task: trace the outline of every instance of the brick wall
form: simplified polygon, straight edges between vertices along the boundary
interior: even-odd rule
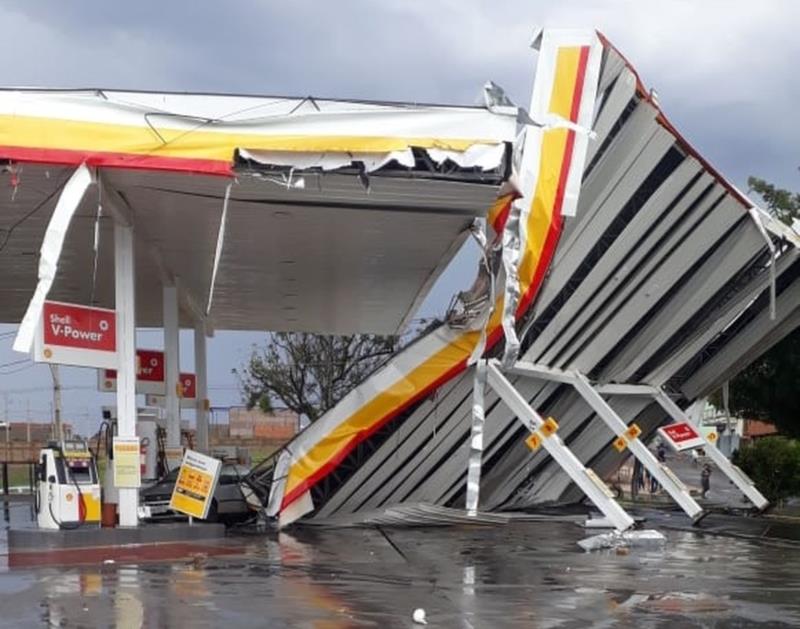
[[[287,409],[277,409],[268,415],[257,409],[249,410],[243,407],[234,407],[229,410],[229,434],[230,438],[247,439],[288,440],[296,434],[299,423],[299,415]]]
[[[31,441],[41,442],[45,443],[52,439],[52,427],[51,423],[37,422],[30,422],[30,437]],[[9,441],[16,442],[26,442],[28,437],[28,422],[15,422],[11,421],[10,428]],[[70,436],[72,432],[71,424],[65,422],[63,425],[65,436]],[[0,429],[0,442],[5,441],[6,437],[6,430],[4,427]]]

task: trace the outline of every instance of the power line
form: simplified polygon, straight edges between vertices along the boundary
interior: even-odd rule
[[[69,178],[65,176],[60,184],[55,188],[41,201],[31,210],[22,217],[16,221],[8,228],[0,228],[0,232],[5,232],[0,243],[0,253],[6,248],[13,232],[21,225],[36,213],[52,199],[61,192]],[[64,169],[68,175],[72,169]]]
[[[52,391],[52,385],[48,386],[43,386],[22,388],[10,389],[4,389],[3,393],[32,393],[45,391],[48,392]],[[72,385],[66,385],[61,387],[61,391],[68,390],[77,390],[98,391],[97,386]]]
[[[23,358],[25,359],[21,359],[14,361],[9,362],[4,364],[0,364],[0,368],[2,368],[9,367],[29,362],[31,360],[28,358]]]
[[[31,368],[35,366],[35,363],[30,363],[32,364],[25,365],[21,367],[7,371],[3,371],[0,375],[9,375],[23,371]]]

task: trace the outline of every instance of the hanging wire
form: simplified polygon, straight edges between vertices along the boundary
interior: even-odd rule
[[[0,238],[0,252],[2,252],[6,247],[13,232],[21,225],[33,216],[51,200],[62,191],[72,173],[70,169],[65,169],[66,175],[53,191],[52,191],[31,210],[15,222],[8,228],[0,228],[0,234],[4,234]]]
[[[7,362],[9,363],[0,364],[0,368],[10,367],[31,361],[30,360],[29,358],[22,358],[24,359],[20,359],[13,361]]]
[[[100,221],[103,212],[102,207],[102,185],[97,185],[97,191],[98,197],[97,204],[97,208],[94,226],[93,253],[93,261],[92,278],[90,300],[90,305],[95,305],[96,280],[97,276],[99,252],[100,230]]]
[[[212,305],[216,278],[220,262],[224,241],[226,228],[229,198],[233,181],[226,186],[217,238],[216,249],[213,263],[211,280],[206,308],[206,315],[209,315]]]
[[[9,375],[23,371],[34,367],[38,363],[31,363],[15,369],[7,370],[0,372],[0,375]]]

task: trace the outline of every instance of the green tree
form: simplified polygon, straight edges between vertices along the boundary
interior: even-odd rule
[[[800,194],[789,191],[785,189],[779,188],[763,179],[751,175],[748,179],[749,192],[757,194],[762,200],[765,205],[765,209],[787,225],[791,225],[794,218],[800,218]]]
[[[245,401],[249,407],[258,406],[265,411],[270,411],[274,402],[279,402],[313,422],[359,384],[396,350],[397,338],[372,335],[328,336],[305,333],[274,333],[269,335],[264,347],[254,349],[248,363],[234,373],[238,376]]]
[[[756,485],[772,503],[777,502],[791,496],[800,495],[800,442],[782,437],[765,437],[743,447],[734,455],[734,462],[753,479]]]
[[[729,403],[732,414],[743,418],[758,419],[774,423],[782,434],[800,437],[800,328],[790,334],[747,367],[731,381]],[[717,407],[721,407],[719,396],[715,396],[714,402]]]

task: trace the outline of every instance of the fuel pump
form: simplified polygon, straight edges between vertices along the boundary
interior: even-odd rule
[[[40,451],[35,499],[38,527],[46,529],[73,529],[83,526],[100,526],[100,490],[96,462],[85,441],[81,440],[69,440],[61,444],[52,442]]]

